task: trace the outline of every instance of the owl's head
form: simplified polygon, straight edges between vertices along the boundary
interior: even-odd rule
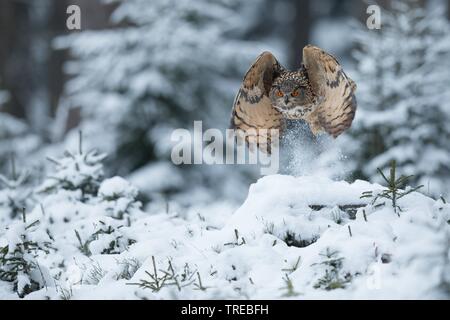
[[[280,77],[273,82],[269,95],[273,106],[282,111],[286,111],[301,107],[308,107],[314,103],[313,96],[306,79],[300,76],[298,72],[292,72]]]

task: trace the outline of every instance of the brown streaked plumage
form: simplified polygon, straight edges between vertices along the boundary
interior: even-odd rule
[[[247,142],[255,142],[261,150],[265,151],[265,146],[271,142],[271,138],[265,129],[283,129],[283,118],[296,119],[304,119],[309,125],[312,132],[316,135],[324,130],[335,138],[350,127],[356,111],[355,84],[344,72],[335,58],[318,47],[310,45],[303,48],[303,65],[298,71],[288,71],[284,69],[270,52],[263,52],[252,65],[246,74],[234,102],[232,111],[231,124],[233,128],[240,129],[245,136]]]

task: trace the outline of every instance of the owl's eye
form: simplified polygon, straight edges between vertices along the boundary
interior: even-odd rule
[[[291,93],[292,97],[297,97],[299,94],[299,90],[297,89],[295,90]]]
[[[276,93],[277,96],[279,97],[283,97],[283,95],[284,95],[282,91],[278,90]]]

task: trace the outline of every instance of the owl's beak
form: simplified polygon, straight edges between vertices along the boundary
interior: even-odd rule
[[[284,101],[286,105],[287,104],[289,100],[289,98],[286,94],[284,97]]]

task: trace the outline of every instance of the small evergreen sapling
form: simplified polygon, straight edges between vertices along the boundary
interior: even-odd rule
[[[55,166],[55,170],[54,174],[49,176],[38,189],[37,192],[43,194],[57,193],[60,190],[81,191],[81,201],[86,202],[91,198],[96,196],[101,182],[104,176],[102,161],[106,158],[106,154],[99,153],[96,149],[84,153],[82,149],[82,137],[80,132],[79,142],[80,140],[78,153],[73,153],[69,151],[65,151],[64,156],[60,159],[48,158]]]
[[[388,178],[379,167],[378,170],[379,173],[387,184],[387,186],[381,191],[374,194],[374,191],[368,191],[364,192],[360,198],[372,198],[371,204],[376,206],[380,206],[386,203],[380,203],[376,204],[377,201],[382,198],[390,200],[395,213],[399,216],[399,211],[402,211],[401,207],[398,204],[398,200],[407,195],[418,190],[423,187],[423,185],[413,188],[403,190],[400,188],[404,187],[412,176],[401,176],[397,178],[396,173],[396,161],[392,159],[391,163],[390,174]]]
[[[139,210],[141,206],[140,202],[136,200],[139,192],[137,188],[121,177],[113,177],[102,182],[98,192],[98,197],[100,202],[108,216],[117,219],[124,219],[129,218],[132,213]]]
[[[142,288],[146,288],[150,289],[154,292],[158,292],[159,291],[163,288],[165,283],[167,279],[167,274],[163,274],[160,272],[159,276],[158,273],[154,256],[152,256],[153,273],[148,271],[145,271],[145,272],[151,280],[141,279],[139,283],[127,283],[130,285],[137,285]]]
[[[2,97],[6,97],[5,92],[0,90],[0,171],[3,172],[9,167],[10,159],[10,155],[14,154],[19,158],[24,159],[27,163],[31,154],[37,151],[42,144],[41,138],[35,133],[33,131],[25,121],[2,111]]]
[[[194,287],[196,288],[193,289],[197,290],[206,291],[209,287],[204,286],[201,279],[200,273],[197,270],[196,276],[197,274],[197,281],[198,282],[194,283]]]
[[[40,222],[37,220],[31,223],[27,223],[25,213],[23,213],[23,220],[10,225],[5,236],[8,242],[6,246],[0,248],[0,280],[14,283],[14,290],[20,297],[24,297],[28,293],[38,290],[46,285],[46,280],[48,277],[48,271],[38,263],[37,258],[40,254],[48,254],[51,247],[52,241],[48,234],[39,227]]]
[[[315,289],[319,289],[331,290],[341,288],[345,288],[352,278],[350,274],[341,275],[342,273],[343,263],[344,257],[339,257],[338,252],[334,251],[327,247],[325,253],[319,254],[324,258],[322,262],[314,265],[322,265],[326,266],[325,273],[323,277],[319,278],[314,287]]]
[[[11,177],[9,178],[0,174],[0,187],[4,187],[0,192],[0,220],[4,218],[6,214],[9,218],[14,219],[20,215],[24,208],[27,208],[32,193],[26,186],[29,176],[28,172],[24,171],[18,173],[16,169],[14,157],[11,157]]]
[[[93,229],[91,234],[83,237],[78,230],[75,230],[75,234],[79,244],[78,249],[87,256],[90,256],[94,254],[118,254],[124,251],[132,244],[136,242],[135,240],[130,238],[121,230],[125,227],[116,220],[109,217],[103,217],[93,224]]]
[[[296,292],[293,284],[291,279],[290,279],[288,274],[284,274],[286,275],[283,277],[284,284],[285,282],[285,287],[280,288],[283,290],[285,290],[285,293],[281,296],[286,297],[292,297],[297,296],[301,293]]]
[[[98,262],[96,262],[89,266],[84,268],[85,274],[81,282],[87,284],[94,285],[98,285],[100,281],[104,278],[107,273],[100,265]]]
[[[171,260],[169,258],[167,267],[165,270],[161,269],[158,270],[154,256],[152,256],[152,271],[144,271],[150,279],[140,279],[138,283],[128,283],[128,285],[136,285],[144,289],[150,289],[154,292],[158,292],[164,287],[175,286],[179,292],[182,288],[194,285],[195,289],[201,290],[205,290],[208,288],[203,286],[200,275],[198,271],[192,271],[187,263],[185,264],[182,272],[178,272],[173,265]],[[194,277],[197,276],[197,279]]]
[[[115,275],[116,280],[124,279],[129,280],[130,280],[141,266],[141,262],[135,258],[129,258],[119,261],[117,261],[117,264],[121,267],[119,272]]]

